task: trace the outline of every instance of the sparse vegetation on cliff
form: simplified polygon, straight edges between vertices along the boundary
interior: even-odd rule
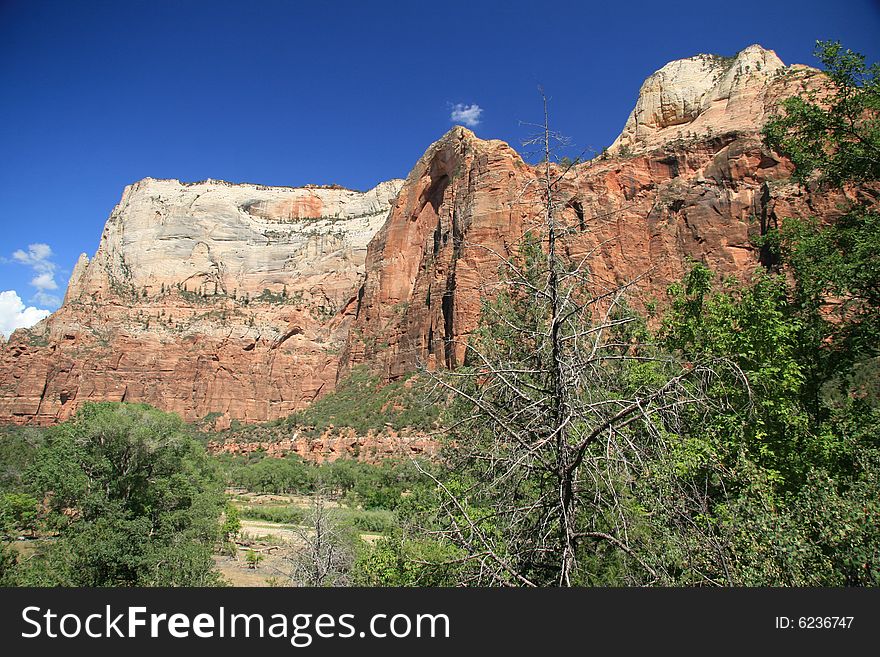
[[[426,431],[435,430],[440,414],[441,407],[425,376],[413,376],[385,385],[366,367],[360,366],[353,369],[347,378],[343,380],[335,391],[317,400],[304,410],[296,413],[279,423],[301,427],[309,435],[319,435],[329,428],[351,427],[361,434],[382,431],[389,427],[397,431],[408,429]]]

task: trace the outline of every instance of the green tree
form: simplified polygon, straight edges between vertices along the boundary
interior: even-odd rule
[[[224,511],[223,523],[221,529],[221,535],[224,542],[227,543],[232,542],[241,530],[241,524],[240,513],[237,507],[230,502],[227,502]]]
[[[819,343],[817,354],[831,361],[815,363],[816,368],[836,367],[844,372],[857,361],[877,356],[880,337],[880,263],[876,256],[880,247],[880,221],[874,196],[856,189],[854,198],[841,218],[825,226],[810,218],[786,218],[779,232],[768,236],[794,275],[794,300],[801,308],[801,318],[811,326],[810,348]],[[785,100],[783,113],[769,121],[764,131],[767,144],[788,156],[796,165],[794,178],[804,183],[815,177],[824,187],[840,187],[848,184],[877,182],[880,171],[880,64],[867,65],[863,56],[832,42],[818,42],[817,55],[826,68],[828,87]]]
[[[262,458],[256,462],[238,466],[231,469],[230,478],[234,484],[255,492],[272,493],[277,494],[297,492],[302,493],[310,491],[313,485],[313,476],[311,467],[306,464],[296,455],[289,455],[284,458]]]
[[[707,270],[698,265],[682,284],[671,287],[673,300],[660,337],[666,347],[686,358],[722,356],[731,360],[750,382],[746,389],[724,372],[714,380],[708,394],[730,400],[722,412],[681,416],[678,444],[673,443],[669,456],[650,465],[656,476],[638,481],[639,494],[650,500],[665,481],[661,473],[684,484],[679,488],[704,491],[700,497],[669,498],[677,503],[654,507],[667,527],[681,526],[681,518],[687,518],[693,529],[662,538],[654,547],[684,550],[707,584],[835,586],[879,583],[880,571],[876,566],[880,545],[876,524],[876,488],[880,473],[880,420],[876,392],[868,393],[862,368],[851,371],[846,381],[859,381],[858,388],[840,384],[832,370],[815,368],[820,344],[803,339],[811,329],[783,276],[762,275],[750,284],[729,284],[710,291]],[[683,570],[678,583],[695,581]],[[876,376],[876,363],[870,369],[869,379]],[[812,391],[822,391],[817,400]]]
[[[101,403],[84,405],[72,421],[53,427],[26,475],[31,490],[48,500],[49,523],[60,530],[58,539],[44,545],[34,558],[21,566],[18,579],[23,584],[79,586],[174,585],[202,586],[218,582],[210,556],[219,536],[219,518],[224,502],[222,487],[213,464],[179,418],[140,404]]]
[[[815,89],[786,99],[782,104],[783,114],[766,123],[764,132],[768,145],[786,154],[796,166],[794,178],[803,183],[816,174],[831,185],[878,180],[880,173],[880,67],[877,63],[866,65],[864,56],[843,48],[839,42],[819,41],[816,47],[816,56],[823,65],[830,88]]]
[[[35,530],[38,513],[38,503],[36,499],[29,495],[18,493],[5,493],[0,496],[0,533],[8,535],[22,531],[31,531]]]

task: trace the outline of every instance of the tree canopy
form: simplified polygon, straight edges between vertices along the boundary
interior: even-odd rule
[[[41,529],[56,534],[54,540],[44,541],[35,555],[7,571],[5,576],[21,584],[81,586],[209,585],[217,582],[210,555],[219,534],[219,518],[224,502],[222,486],[214,465],[179,417],[140,404],[90,403],[83,406],[73,420],[49,429],[22,478],[22,486],[31,494],[33,516],[39,512]]]

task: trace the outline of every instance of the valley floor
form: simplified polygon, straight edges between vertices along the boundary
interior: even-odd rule
[[[241,518],[241,527],[235,542],[236,548],[235,555],[226,551],[216,553],[213,558],[217,570],[230,586],[241,587],[296,586],[292,571],[291,559],[302,547],[303,526],[295,524],[258,519]],[[313,502],[311,496],[295,495],[277,495],[253,493],[237,489],[230,492],[232,503],[245,515],[263,507],[277,513],[285,511],[307,513]],[[371,543],[381,538],[382,534],[362,532],[357,535],[366,543]],[[257,564],[249,564],[247,556],[251,550],[262,558]],[[335,509],[341,508],[337,501],[327,500],[327,507]]]

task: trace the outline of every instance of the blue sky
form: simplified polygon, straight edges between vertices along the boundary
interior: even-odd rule
[[[125,185],[147,176],[191,181],[212,178],[277,185],[335,183],[362,190],[388,178],[405,176],[426,147],[449,129],[453,112],[460,120],[479,119],[474,131],[482,138],[500,138],[517,147],[527,131],[518,122],[537,120],[540,109],[536,86],[542,83],[551,97],[552,122],[581,148],[608,146],[622,128],[644,78],[668,61],[707,51],[729,56],[754,42],[775,50],[786,63],[816,63],[811,55],[816,39],[836,39],[874,61],[880,60],[880,4],[876,0],[692,2],[553,2],[548,9],[536,2],[455,2],[303,2],[272,0],[89,1],[0,0],[0,272],[0,332],[22,304],[37,309],[56,309],[78,254],[95,252],[104,222]]]

